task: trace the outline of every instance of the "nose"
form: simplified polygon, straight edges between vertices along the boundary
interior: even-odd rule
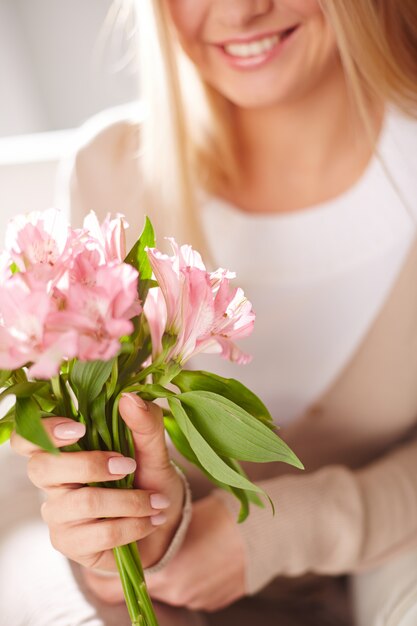
[[[249,24],[253,21],[269,13],[272,7],[274,0],[217,0],[216,7],[217,19],[225,25],[230,26],[235,26],[239,27]]]

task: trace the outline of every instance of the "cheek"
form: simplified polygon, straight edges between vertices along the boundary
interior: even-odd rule
[[[177,33],[178,37],[185,47],[193,46],[198,40],[199,34],[204,24],[206,13],[206,0],[201,1],[193,0],[165,0],[169,15]]]
[[[318,0],[284,0],[283,4],[290,10],[297,14],[302,18],[309,18],[322,13]]]

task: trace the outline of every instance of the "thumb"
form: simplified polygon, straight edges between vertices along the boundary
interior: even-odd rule
[[[165,438],[165,432],[161,408],[154,403],[146,402],[134,393],[123,393],[119,403],[119,411],[122,418],[132,433],[135,450],[135,454],[138,465],[135,475],[134,485],[143,489],[157,488],[160,484],[170,478],[175,471],[171,465]]]

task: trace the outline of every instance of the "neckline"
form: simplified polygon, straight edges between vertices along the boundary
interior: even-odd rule
[[[203,191],[205,198],[203,203],[207,208],[211,208],[213,203],[228,212],[232,217],[239,218],[250,223],[261,222],[265,224],[279,222],[283,224],[294,225],[300,220],[313,219],[334,210],[336,206],[349,206],[353,197],[359,193],[380,166],[380,155],[383,155],[387,140],[390,121],[394,114],[393,109],[387,104],[383,115],[383,119],[374,150],[363,171],[353,184],[340,193],[320,203],[316,203],[293,211],[271,213],[267,212],[252,212],[242,210],[239,206],[216,195],[210,195]]]

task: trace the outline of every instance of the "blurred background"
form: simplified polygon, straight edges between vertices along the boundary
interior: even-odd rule
[[[109,0],[0,0],[0,251],[3,247],[6,222],[13,215],[31,210],[43,209],[53,205],[57,197],[57,176],[61,164],[69,160],[77,142],[77,129],[87,120],[99,113],[104,116],[121,115],[125,107],[136,106],[138,90],[137,69],[135,65],[132,21],[121,7],[128,7],[127,0],[123,4]],[[26,517],[29,510],[39,518],[39,496],[26,477],[26,461],[11,453],[8,443],[0,446],[0,475],[14,478],[0,483],[0,542],[7,537],[7,530]],[[8,408],[5,400],[0,406],[0,415]],[[14,495],[18,489],[23,497],[16,500]],[[0,583],[3,572],[0,557]]]
[[[0,232],[3,236],[5,225],[10,216],[18,212],[45,208],[53,203],[55,195],[55,184],[58,162],[73,150],[76,139],[75,129],[96,113],[127,105],[137,99],[138,89],[133,36],[134,28],[129,15],[129,2],[113,2],[109,0],[0,0],[0,75],[1,87],[0,110]]]

